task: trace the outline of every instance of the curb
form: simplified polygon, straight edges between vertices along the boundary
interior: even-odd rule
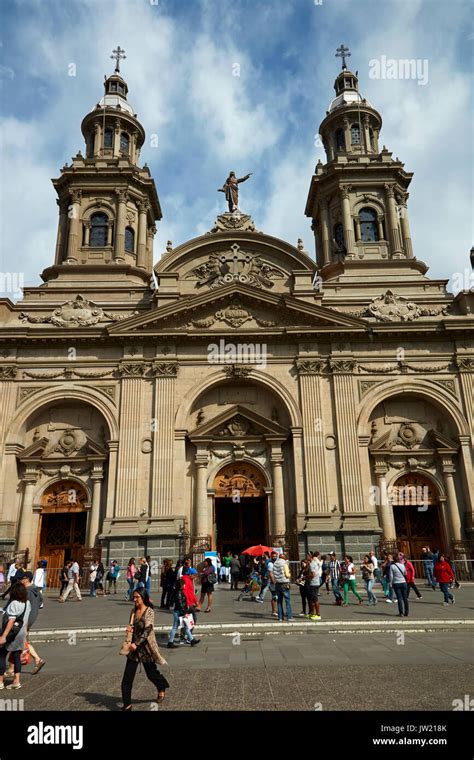
[[[377,633],[403,629],[413,631],[424,631],[430,629],[454,630],[459,627],[474,628],[474,620],[454,619],[456,620],[409,620],[372,622],[346,621],[305,621],[290,623],[271,622],[251,623],[241,623],[201,624],[197,626],[200,635],[218,633],[225,635],[232,635],[239,632],[248,633],[254,632],[263,633],[297,631],[320,631],[336,633],[356,633],[360,632]],[[80,637],[88,637],[119,636],[124,634],[125,625],[109,627],[41,630],[31,631],[29,638],[33,641],[51,637],[56,640],[67,639],[73,634]],[[171,627],[162,625],[153,627],[156,633],[169,633]]]

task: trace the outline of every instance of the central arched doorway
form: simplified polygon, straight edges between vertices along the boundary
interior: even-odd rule
[[[404,552],[409,558],[420,559],[422,547],[429,545],[432,549],[437,548],[445,551],[445,541],[439,494],[437,488],[429,479],[422,475],[414,473],[409,473],[396,480],[392,490],[392,499],[397,541],[400,550]]]
[[[223,467],[215,478],[213,483],[214,495],[214,533],[216,550],[223,556],[229,551],[238,554],[249,546],[262,543],[266,544],[269,536],[267,495],[265,489],[267,485],[265,477],[256,466],[243,462],[236,462]]]
[[[39,558],[47,560],[47,566],[50,571],[48,581],[50,585],[57,585],[57,575],[56,570],[60,569],[67,560],[74,559],[81,563],[86,545],[87,527],[87,510],[86,506],[88,499],[86,489],[76,481],[70,480],[61,480],[47,487],[44,492],[41,499],[41,519],[39,529]]]

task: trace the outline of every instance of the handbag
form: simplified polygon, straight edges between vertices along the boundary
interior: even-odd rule
[[[194,626],[195,625],[193,615],[190,613],[186,613],[186,614],[180,617],[180,625],[184,626],[191,630]]]
[[[125,639],[123,642],[118,654],[126,656],[130,653],[130,648],[132,641],[133,633],[133,624],[135,613],[133,613],[130,619],[129,626],[132,630],[127,630]]]
[[[216,584],[217,582],[217,577],[215,573],[210,573],[207,577],[207,582],[212,584]]]
[[[22,628],[23,624],[24,617],[26,610],[26,603],[24,603],[24,609],[22,613],[16,619],[6,638],[5,645],[12,643]],[[8,622],[9,616],[5,609],[3,610],[2,633],[4,631]]]

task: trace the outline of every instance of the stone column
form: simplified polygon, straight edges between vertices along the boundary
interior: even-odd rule
[[[74,262],[77,261],[77,257],[79,244],[80,212],[82,194],[82,190],[73,190],[71,193],[71,203],[68,208],[69,226],[67,253],[67,259]]]
[[[157,231],[156,225],[152,225],[148,227],[147,240],[147,257],[146,255],[147,264],[146,266],[147,270],[151,272],[153,267],[153,253],[154,237]]]
[[[101,136],[102,138],[101,131],[101,126],[99,121],[94,124],[94,148],[93,152],[94,154],[94,158],[98,158],[101,154],[102,143]]]
[[[459,454],[460,460],[460,469],[463,486],[463,494],[466,511],[467,521],[466,526],[466,531],[470,531],[474,530],[474,481],[472,475],[474,470],[473,463],[471,440],[470,436],[459,436],[459,440],[461,447]]]
[[[330,365],[333,375],[333,383],[336,414],[339,458],[340,466],[340,483],[344,512],[354,513],[364,511],[365,502],[362,484],[357,432],[356,393],[353,381],[353,374],[357,366],[355,361],[351,359],[332,359]]]
[[[117,488],[117,479],[118,457],[119,442],[115,440],[108,442],[109,457],[108,462],[108,476],[107,480],[108,486],[107,490],[106,511],[106,519],[109,523],[115,515]]]
[[[354,243],[354,236],[349,194],[351,187],[350,185],[341,185],[342,202],[343,218],[344,240],[348,258],[355,258]]]
[[[90,238],[91,222],[89,221],[84,223],[84,229],[85,227],[84,243],[85,247],[90,245]]]
[[[63,262],[66,240],[68,216],[68,211],[67,204],[57,198],[56,202],[59,208],[59,217],[55,255],[55,264],[58,265]]]
[[[87,547],[94,547],[99,533],[100,519],[101,493],[103,474],[103,469],[102,464],[95,464],[91,476],[93,483],[92,505],[89,514],[87,534]]]
[[[321,213],[321,227],[322,243],[323,265],[330,263],[330,246],[329,223],[328,204],[327,200],[322,200],[320,205]]]
[[[36,548],[37,535],[39,520],[39,512],[33,512],[33,503],[37,480],[38,475],[35,468],[31,468],[27,467],[26,471],[22,479],[25,484],[22,503],[20,522],[18,533],[17,546],[17,550],[23,551],[28,548],[30,552],[30,556],[34,555]]]
[[[121,386],[120,415],[120,436],[118,456],[116,516],[137,515],[146,505],[137,503],[137,496],[141,491],[141,482],[140,459],[142,433],[141,429],[142,389],[143,377],[146,371],[146,365],[141,362],[124,362],[119,369],[122,377]]]
[[[407,204],[408,194],[403,197],[400,206],[401,210],[400,223],[403,242],[405,253],[407,258],[413,258],[413,252],[411,236],[409,223],[408,216]]]
[[[285,505],[284,500],[283,474],[282,469],[284,460],[281,449],[281,445],[273,445],[271,458],[273,485],[272,516],[272,522],[273,536],[284,536],[286,532]]]
[[[296,515],[302,517],[306,514],[306,506],[304,482],[303,453],[303,433],[302,428],[291,427],[293,446],[294,468],[295,481]]]
[[[142,201],[138,203],[139,214],[138,227],[137,265],[138,267],[144,269],[146,268],[146,248],[147,226],[147,215],[150,205],[147,201]]]
[[[451,540],[457,541],[461,540],[461,522],[454,481],[453,476],[455,472],[455,468],[450,455],[442,456],[442,465],[444,480],[446,491],[449,520],[449,524],[451,535],[447,538]]]
[[[116,189],[117,201],[117,213],[115,233],[114,259],[124,258],[125,218],[126,210],[126,205],[128,201],[128,194],[126,190]]]
[[[120,157],[120,141],[121,123],[120,119],[116,119],[115,122],[114,136],[113,147],[113,153],[114,157]]]
[[[363,128],[365,147],[365,152],[372,152],[370,137],[369,128],[370,127],[368,114],[363,116]]]
[[[381,241],[385,239],[384,234],[383,224],[383,220],[384,218],[382,214],[378,214],[377,216],[377,220],[378,230],[379,240]]]
[[[395,202],[394,189],[392,185],[386,184],[384,186],[386,193],[387,207],[388,211],[389,233],[389,237],[391,242],[392,252],[392,257],[398,259],[403,258],[403,252],[402,254],[400,231],[398,221],[398,216]]]
[[[380,526],[382,530],[384,539],[388,541],[396,540],[396,532],[393,508],[388,498],[386,479],[387,466],[384,460],[377,460],[374,469],[376,475],[378,492],[377,495],[378,512],[380,521]]]
[[[174,441],[175,390],[178,367],[178,362],[155,362],[152,366],[152,373],[154,377],[154,391],[153,414],[154,424],[153,437],[151,515],[171,515],[175,513],[173,506],[173,475]]]
[[[303,425],[305,476],[307,495],[307,507],[308,513],[317,513],[329,511],[327,483],[327,471],[325,457],[323,422],[323,410],[321,390],[321,374],[324,369],[325,361],[317,359],[297,359],[296,366],[299,376],[300,404],[302,413]]]
[[[351,141],[351,127],[350,122],[346,117],[343,121],[344,131],[345,147],[345,151],[350,153],[352,144]]]
[[[361,239],[361,230],[359,216],[355,215],[353,220],[355,224],[356,236],[355,234],[356,240],[356,241],[360,241]]]
[[[107,236],[107,247],[111,247],[112,246],[113,234],[113,222],[111,219],[108,223]]]
[[[17,484],[18,480],[16,459],[16,455],[20,453],[21,447],[14,444],[5,444],[5,438],[9,422],[13,416],[15,408],[16,387],[14,381],[17,375],[17,368],[12,365],[2,365],[0,369],[0,503],[1,507],[0,514],[0,522],[10,522],[10,531],[13,523],[17,520]]]
[[[198,451],[195,458],[196,471],[195,512],[195,517],[194,524],[196,537],[201,537],[210,535],[209,526],[207,500],[207,478],[208,456],[207,452],[202,451]]]
[[[464,404],[464,412],[470,428],[471,436],[474,441],[474,357],[469,357],[457,356],[455,362],[459,373],[459,377],[462,393],[462,397]]]

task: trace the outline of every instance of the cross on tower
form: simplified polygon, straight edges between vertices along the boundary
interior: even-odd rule
[[[335,57],[341,57],[342,59],[342,70],[348,69],[347,68],[346,61],[346,57],[350,57],[351,55],[348,48],[341,44],[341,45],[337,50]]]
[[[115,72],[119,73],[120,71],[120,60],[126,58],[126,55],[124,55],[125,52],[119,45],[114,51],[113,49],[113,55],[110,56],[111,58],[116,60]]]

